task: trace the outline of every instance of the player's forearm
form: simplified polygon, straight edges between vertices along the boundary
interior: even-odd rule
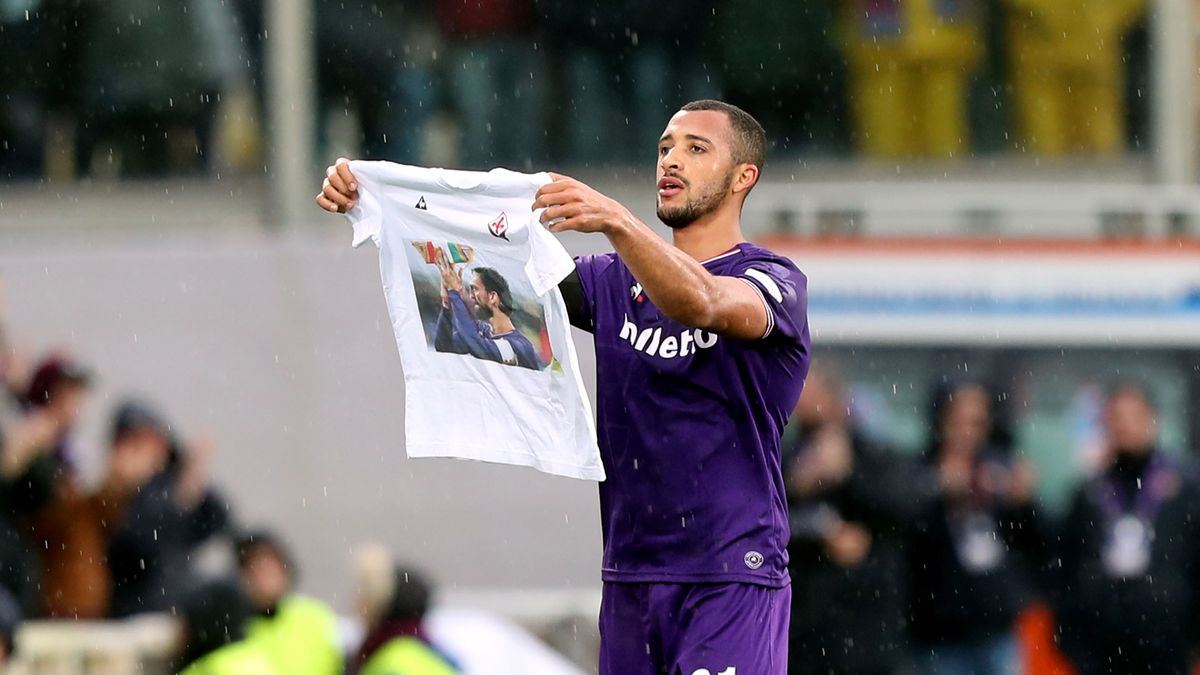
[[[716,296],[719,291],[714,277],[698,262],[687,254],[666,242],[640,221],[630,215],[627,222],[616,224],[605,232],[616,251],[650,299],[668,317],[686,325],[698,328],[710,328],[715,318]]]

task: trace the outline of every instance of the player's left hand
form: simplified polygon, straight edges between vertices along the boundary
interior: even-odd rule
[[[442,276],[443,294],[447,291],[456,291],[461,293],[463,290],[463,282],[457,270],[448,260],[444,250],[439,248],[435,257],[435,264]],[[448,305],[448,299],[443,302]]]
[[[633,220],[633,216],[624,206],[576,179],[557,173],[549,173],[554,181],[539,188],[531,210],[544,209],[539,219],[553,232],[572,231],[606,233]]]

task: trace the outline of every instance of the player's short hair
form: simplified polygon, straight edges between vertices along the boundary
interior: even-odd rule
[[[710,99],[703,99],[690,102],[681,107],[680,111],[715,111],[724,113],[728,117],[732,131],[733,146],[731,150],[734,162],[738,164],[754,164],[761,172],[765,163],[766,137],[764,128],[754,117],[739,107],[722,101]]]
[[[255,555],[262,552],[275,556],[283,566],[294,582],[297,576],[297,571],[290,550],[275,533],[265,529],[259,529],[243,533],[235,543],[235,553],[239,568],[245,569]]]
[[[505,278],[493,268],[485,267],[478,267],[473,271],[481,281],[486,291],[498,294],[500,309],[507,315],[511,315],[513,311],[513,302],[509,285]]]
[[[402,564],[396,566],[394,573],[395,577],[394,587],[390,601],[385,611],[385,618],[394,621],[423,621],[433,601],[433,586],[419,571],[414,568]]]

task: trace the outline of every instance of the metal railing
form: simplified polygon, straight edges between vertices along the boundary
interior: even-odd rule
[[[965,182],[891,182],[849,181],[845,182],[766,183],[756,188],[756,193],[746,204],[745,220],[757,234],[810,236],[1043,238],[1094,239],[1155,239],[1200,237],[1200,187],[1095,182],[1081,183]]]

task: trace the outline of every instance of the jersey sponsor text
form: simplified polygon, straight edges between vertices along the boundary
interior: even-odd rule
[[[652,356],[658,356],[664,358],[676,358],[689,356],[701,349],[709,348],[717,344],[718,338],[716,334],[698,329],[685,330],[677,336],[662,337],[662,327],[640,329],[625,315],[619,338],[626,340],[637,350]]]

